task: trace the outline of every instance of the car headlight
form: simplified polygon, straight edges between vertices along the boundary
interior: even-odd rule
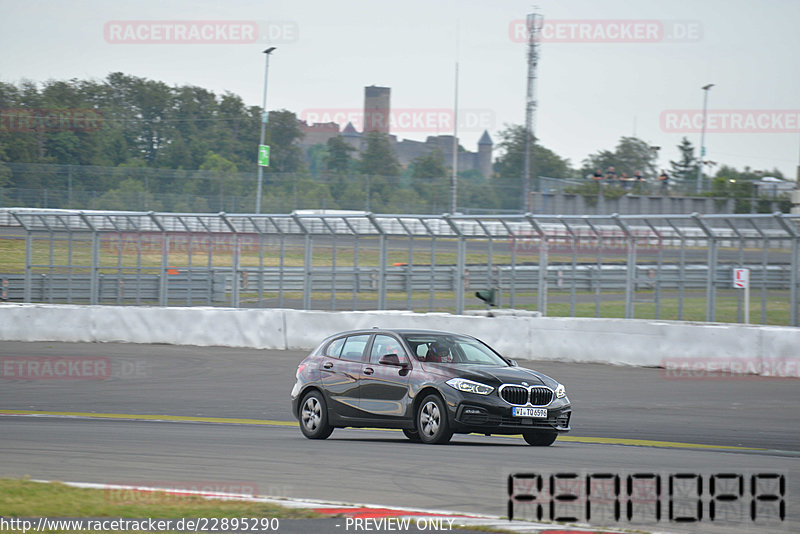
[[[494,389],[493,387],[480,383],[466,379],[460,378],[453,378],[446,382],[448,385],[460,391],[469,392],[484,395],[490,394]]]
[[[562,398],[566,396],[566,393],[565,386],[561,384],[558,384],[555,390],[555,394],[556,398]]]

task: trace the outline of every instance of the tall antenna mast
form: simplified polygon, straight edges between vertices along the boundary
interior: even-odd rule
[[[453,143],[452,176],[451,174],[451,192],[450,213],[454,215],[457,211],[457,202],[458,158],[458,91],[459,65],[456,61],[455,67],[454,109],[453,114],[454,120]]]
[[[453,152],[452,161],[452,171],[450,185],[450,213],[454,215],[457,211],[458,155],[458,95],[459,73],[460,32],[460,20],[456,18],[456,34],[455,53],[456,59],[455,64],[454,87],[454,99],[453,118],[454,122],[453,129],[453,139],[452,148]]]
[[[524,165],[523,180],[523,191],[522,210],[526,213],[530,212],[531,208],[530,200],[531,192],[530,176],[531,168],[531,145],[536,141],[533,133],[537,103],[535,99],[535,91],[536,73],[539,57],[539,50],[540,32],[542,27],[543,17],[535,12],[528,15],[526,20],[528,35],[528,50],[527,55],[528,71],[526,104]]]

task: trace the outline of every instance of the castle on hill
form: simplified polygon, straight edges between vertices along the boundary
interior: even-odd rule
[[[339,135],[359,153],[366,148],[366,137],[369,132],[375,131],[387,134],[391,145],[400,163],[405,166],[409,165],[415,158],[426,155],[437,150],[441,152],[448,168],[452,168],[453,154],[453,135],[443,135],[427,136],[425,141],[405,139],[400,140],[390,132],[392,121],[401,119],[391,116],[390,97],[390,87],[367,86],[365,90],[363,118],[363,131],[359,132],[350,120],[343,128],[336,122],[311,123],[300,119],[300,126],[305,135],[299,144],[305,153],[312,146],[319,144],[326,144],[328,140]],[[492,169],[492,159],[493,143],[488,131],[484,131],[477,144],[477,152],[459,151],[457,163],[458,171],[477,170],[486,178],[490,177]],[[436,110],[409,111],[404,109],[405,114],[418,115],[435,114]],[[415,116],[406,119],[425,121],[426,117]]]

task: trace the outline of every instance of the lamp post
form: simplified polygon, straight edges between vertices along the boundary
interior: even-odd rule
[[[797,169],[796,176],[796,184],[795,188],[800,188],[800,156],[799,156]]]
[[[269,63],[270,54],[277,48],[275,47],[270,47],[262,52],[265,54],[266,60],[262,105],[262,117],[261,124],[260,145],[263,145],[265,141],[265,133],[268,120],[268,113],[266,109],[267,88]],[[259,214],[261,210],[262,184],[263,178],[263,166],[259,164],[258,169],[257,194],[256,199],[256,214]]]
[[[708,84],[702,87],[704,94],[703,115],[701,133],[701,145],[700,156],[698,164],[697,185],[697,192],[698,194],[702,192],[702,182],[703,162],[705,155],[705,147],[704,143],[706,124],[707,106],[708,92],[715,84]]]

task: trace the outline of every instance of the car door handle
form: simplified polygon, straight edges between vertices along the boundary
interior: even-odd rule
[[[323,369],[329,370],[333,368],[333,363],[331,362],[327,362],[323,365]]]
[[[374,373],[374,369],[370,367],[368,367],[364,369],[364,374],[367,375],[371,375]]]

